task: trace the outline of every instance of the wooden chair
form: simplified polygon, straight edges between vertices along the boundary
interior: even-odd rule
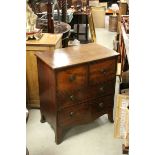
[[[126,59],[126,55],[125,44],[124,43],[122,34],[120,34],[120,42],[119,40],[120,44],[118,50],[118,51],[120,54],[120,62],[117,63],[117,67],[116,76],[119,76],[120,82],[122,81],[122,73],[124,70]]]

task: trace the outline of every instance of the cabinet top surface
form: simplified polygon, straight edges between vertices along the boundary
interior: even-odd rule
[[[99,45],[95,43],[88,43],[90,44],[85,44],[77,46],[69,47],[65,48],[57,49],[52,52],[37,52],[36,55],[38,57],[43,61],[49,66],[54,69],[70,66],[93,61],[108,58],[113,57],[119,55],[118,53],[114,51],[103,46]]]
[[[40,46],[52,46],[56,45],[59,40],[61,39],[62,35],[63,34],[55,34],[43,33],[43,36],[38,40],[27,40],[26,42],[26,46],[37,46],[35,45]]]

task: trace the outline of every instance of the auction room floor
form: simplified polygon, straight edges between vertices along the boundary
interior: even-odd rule
[[[103,116],[91,123],[74,127],[67,132],[62,143],[58,145],[56,145],[55,141],[55,137],[53,129],[50,127],[48,123],[40,123],[40,113],[39,109],[32,109],[30,110],[29,111],[29,118],[27,123],[26,134],[27,141],[26,143],[29,150],[29,154],[32,155],[122,155],[122,140],[114,138],[114,124],[109,122],[106,115]],[[109,48],[113,49],[113,40],[116,34],[115,32],[109,32],[108,29],[107,24],[106,26],[103,30],[103,28],[96,28],[97,43],[98,43]],[[118,87],[119,79],[117,79],[116,82],[116,95],[118,92]]]

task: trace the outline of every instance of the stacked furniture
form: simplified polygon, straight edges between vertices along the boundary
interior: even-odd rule
[[[113,122],[113,117],[114,95],[115,91],[116,71],[118,53],[114,51],[100,45],[93,43],[59,49],[54,50],[54,52],[37,52],[38,75],[39,79],[40,108],[41,114],[41,122],[47,121],[53,128],[55,132],[55,140],[57,144],[61,143],[63,137],[66,130],[76,125],[87,123],[92,121],[105,114],[108,114],[109,121]]]

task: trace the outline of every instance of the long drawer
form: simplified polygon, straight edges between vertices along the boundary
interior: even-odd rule
[[[75,125],[80,123],[85,122],[90,118],[90,105],[86,103],[87,104],[81,104],[73,106],[71,106],[67,108],[65,108],[59,111],[58,116],[59,122],[61,126],[68,126],[68,125],[70,126]]]
[[[75,105],[79,103],[84,102],[88,100],[93,99],[104,96],[114,94],[115,88],[115,80],[111,80],[113,81],[109,81],[96,85],[94,85],[94,86],[82,89],[78,89],[73,91],[67,91],[63,92],[61,91],[57,91],[57,102],[59,106],[59,108],[66,107],[73,105]]]

